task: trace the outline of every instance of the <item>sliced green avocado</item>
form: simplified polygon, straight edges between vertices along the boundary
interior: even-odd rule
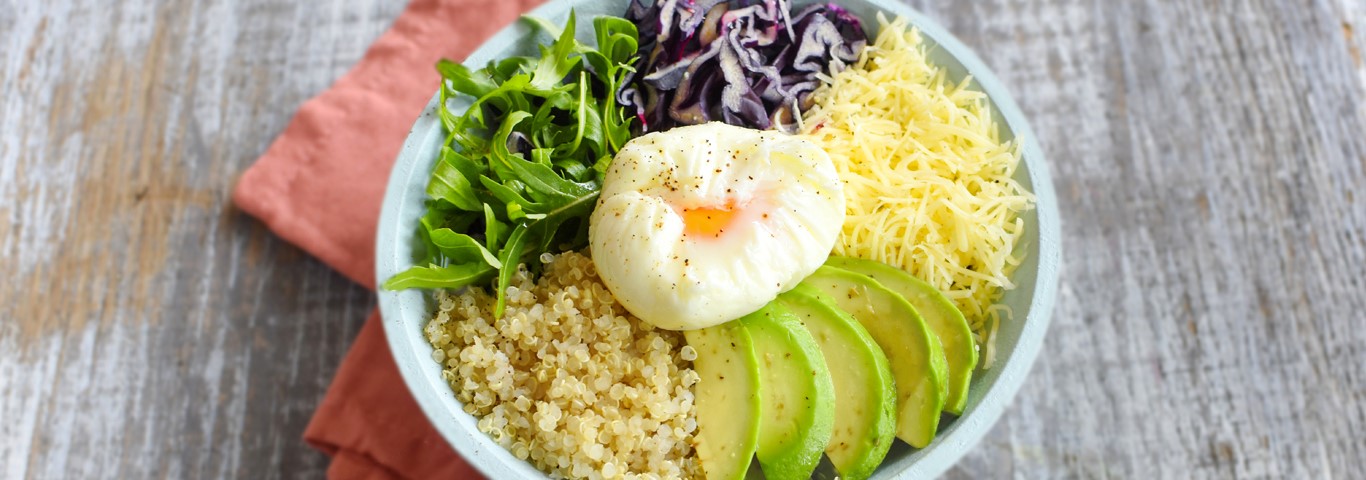
[[[717,326],[684,332],[687,343],[698,352],[692,366],[701,379],[695,388],[695,403],[697,426],[695,437],[698,462],[708,480],[728,480],[744,478],[755,452],[758,439],[760,412],[760,383],[758,363],[750,334],[740,322],[732,321]]]
[[[934,437],[946,397],[946,378],[947,364],[942,348],[923,320],[907,301],[868,276],[828,266],[823,266],[802,282],[820,290],[831,297],[837,307],[848,312],[866,328],[889,359],[897,392],[897,437],[917,448],[925,448]]]
[[[778,302],[791,311],[810,333],[822,352],[834,387],[834,402],[833,432],[825,452],[842,478],[852,480],[866,479],[872,474],[885,457],[895,436],[896,393],[888,359],[865,328],[847,313],[835,307],[832,300],[811,286],[799,284],[793,289],[778,296]]]
[[[776,302],[771,302],[765,307],[740,319],[752,338],[759,365],[761,406],[759,437],[756,454],[766,480],[804,480],[810,478],[830,440],[834,423],[835,407],[834,386],[823,354],[812,335],[795,315]]]
[[[829,257],[827,265],[867,275],[904,298],[914,307],[940,341],[947,361],[948,371],[948,390],[944,411],[957,415],[961,414],[966,404],[969,385],[978,360],[978,355],[969,324],[959,309],[938,290],[929,284],[896,267],[877,261],[844,257]]]

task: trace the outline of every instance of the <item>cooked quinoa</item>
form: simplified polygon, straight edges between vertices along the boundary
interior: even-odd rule
[[[692,388],[700,378],[690,367],[696,354],[678,332],[656,329],[628,313],[601,283],[589,255],[572,252],[541,256],[545,271],[535,283],[522,264],[508,289],[505,316],[493,319],[494,297],[475,287],[458,294],[444,291],[436,292],[437,311],[424,330],[435,350],[433,355],[466,411],[478,418],[478,428],[514,455],[559,478],[689,478],[701,476],[692,446],[696,423]]]

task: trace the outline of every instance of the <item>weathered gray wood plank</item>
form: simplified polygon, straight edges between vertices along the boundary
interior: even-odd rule
[[[1366,470],[1366,321],[1366,66],[1366,6],[1352,0],[1278,1],[912,0],[979,52],[1013,90],[1050,158],[1064,217],[1065,274],[1046,350],[1016,402],[988,438],[948,474],[954,478],[1351,477]],[[371,296],[231,208],[227,196],[233,180],[287,123],[294,108],[343,73],[403,7],[392,2],[281,2],[272,0],[165,2],[142,0],[117,4],[10,2],[0,12],[0,272],[0,478],[199,477],[291,478],[321,476],[326,458],[302,445],[299,435],[372,301]]]
[[[344,72],[403,7],[391,2],[336,2],[315,7],[276,2],[84,2],[62,5],[22,2],[0,8],[0,74],[4,92],[0,117],[0,266],[6,273],[0,303],[0,478],[199,477],[289,478],[321,475],[326,458],[303,445],[299,436],[337,364],[373,302],[370,295],[278,239],[231,207],[227,197],[233,180],[283,128],[296,106]]]
[[[951,23],[1013,87],[1050,156],[1065,219],[1065,279],[1045,354],[997,432],[953,472],[961,477],[1235,477],[1314,478],[1353,476],[1362,471],[1363,443],[1358,432],[1366,422],[1365,336],[1360,327],[1366,292],[1361,283],[1366,270],[1366,210],[1359,196],[1366,162],[1362,115],[1361,37],[1348,25],[1361,24],[1360,5],[1320,2],[975,2]]]

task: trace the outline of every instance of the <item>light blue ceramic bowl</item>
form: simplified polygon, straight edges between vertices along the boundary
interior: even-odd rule
[[[898,441],[873,478],[931,478],[945,471],[987,434],[1024,381],[1042,345],[1054,301],[1060,257],[1059,222],[1055,197],[1044,157],[1022,113],[998,79],[974,53],[932,20],[895,0],[835,0],[839,4],[862,17],[867,28],[876,28],[875,12],[886,12],[889,18],[902,15],[920,29],[930,47],[930,59],[947,70],[955,82],[971,74],[978,88],[990,96],[1004,139],[1020,138],[1024,164],[1015,177],[1037,196],[1037,208],[1023,215],[1027,233],[1018,248],[1027,249],[1026,259],[1012,277],[1018,288],[1007,293],[1002,301],[1014,312],[1014,320],[1003,324],[998,333],[996,366],[974,376],[964,416],[942,425],[939,435],[927,449],[915,450]],[[397,292],[380,290],[379,303],[389,344],[407,386],[438,431],[472,464],[491,479],[546,478],[542,472],[508,453],[476,429],[476,419],[465,413],[431,356],[433,350],[421,332],[430,312],[423,293],[415,290]],[[437,104],[434,98],[414,125],[392,171],[383,205],[376,247],[376,271],[378,284],[412,265],[415,227],[424,210],[425,187],[445,134],[435,111]],[[534,55],[536,43],[548,41],[520,22],[503,29],[472,54],[464,63],[480,68],[490,60],[512,55]],[[582,20],[601,14],[621,15],[629,0],[560,0],[544,5],[530,14],[562,23],[573,8]],[[591,40],[591,21],[580,21],[579,37]],[[798,5],[813,2],[797,0]]]

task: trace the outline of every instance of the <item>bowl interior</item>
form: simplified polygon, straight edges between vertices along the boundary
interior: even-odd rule
[[[1011,275],[1018,287],[1006,293],[1002,301],[1013,313],[1013,318],[1003,323],[997,333],[997,359],[993,369],[975,372],[964,415],[941,424],[940,434],[928,448],[916,450],[898,441],[873,478],[930,477],[945,471],[986,434],[1020,387],[1041,346],[1055,294],[1059,256],[1059,227],[1054,195],[1045,160],[1021,112],[1002,85],[973,52],[928,18],[893,0],[837,0],[840,5],[859,15],[870,30],[877,28],[876,15],[880,10],[890,18],[901,15],[921,31],[933,62],[946,69],[956,83],[971,74],[974,87],[988,94],[1003,140],[1020,139],[1023,162],[1015,178],[1037,196],[1036,208],[1021,215],[1027,231],[1017,248],[1026,250],[1025,262]],[[476,429],[476,419],[465,413],[431,356],[433,350],[421,331],[432,309],[422,291],[378,291],[386,336],[404,380],[433,425],[465,458],[490,478],[545,478],[544,474],[524,461],[518,460]],[[376,273],[380,283],[412,265],[415,227],[424,210],[425,187],[445,134],[436,113],[435,97],[417,120],[393,168],[384,199],[376,245]],[[535,55],[537,44],[551,40],[517,21],[494,36],[464,62],[475,69],[506,55]],[[530,14],[563,24],[571,9],[577,11],[579,38],[592,39],[590,18],[599,15],[621,15],[629,0],[560,0],[544,5]],[[813,2],[796,0],[798,6]]]

